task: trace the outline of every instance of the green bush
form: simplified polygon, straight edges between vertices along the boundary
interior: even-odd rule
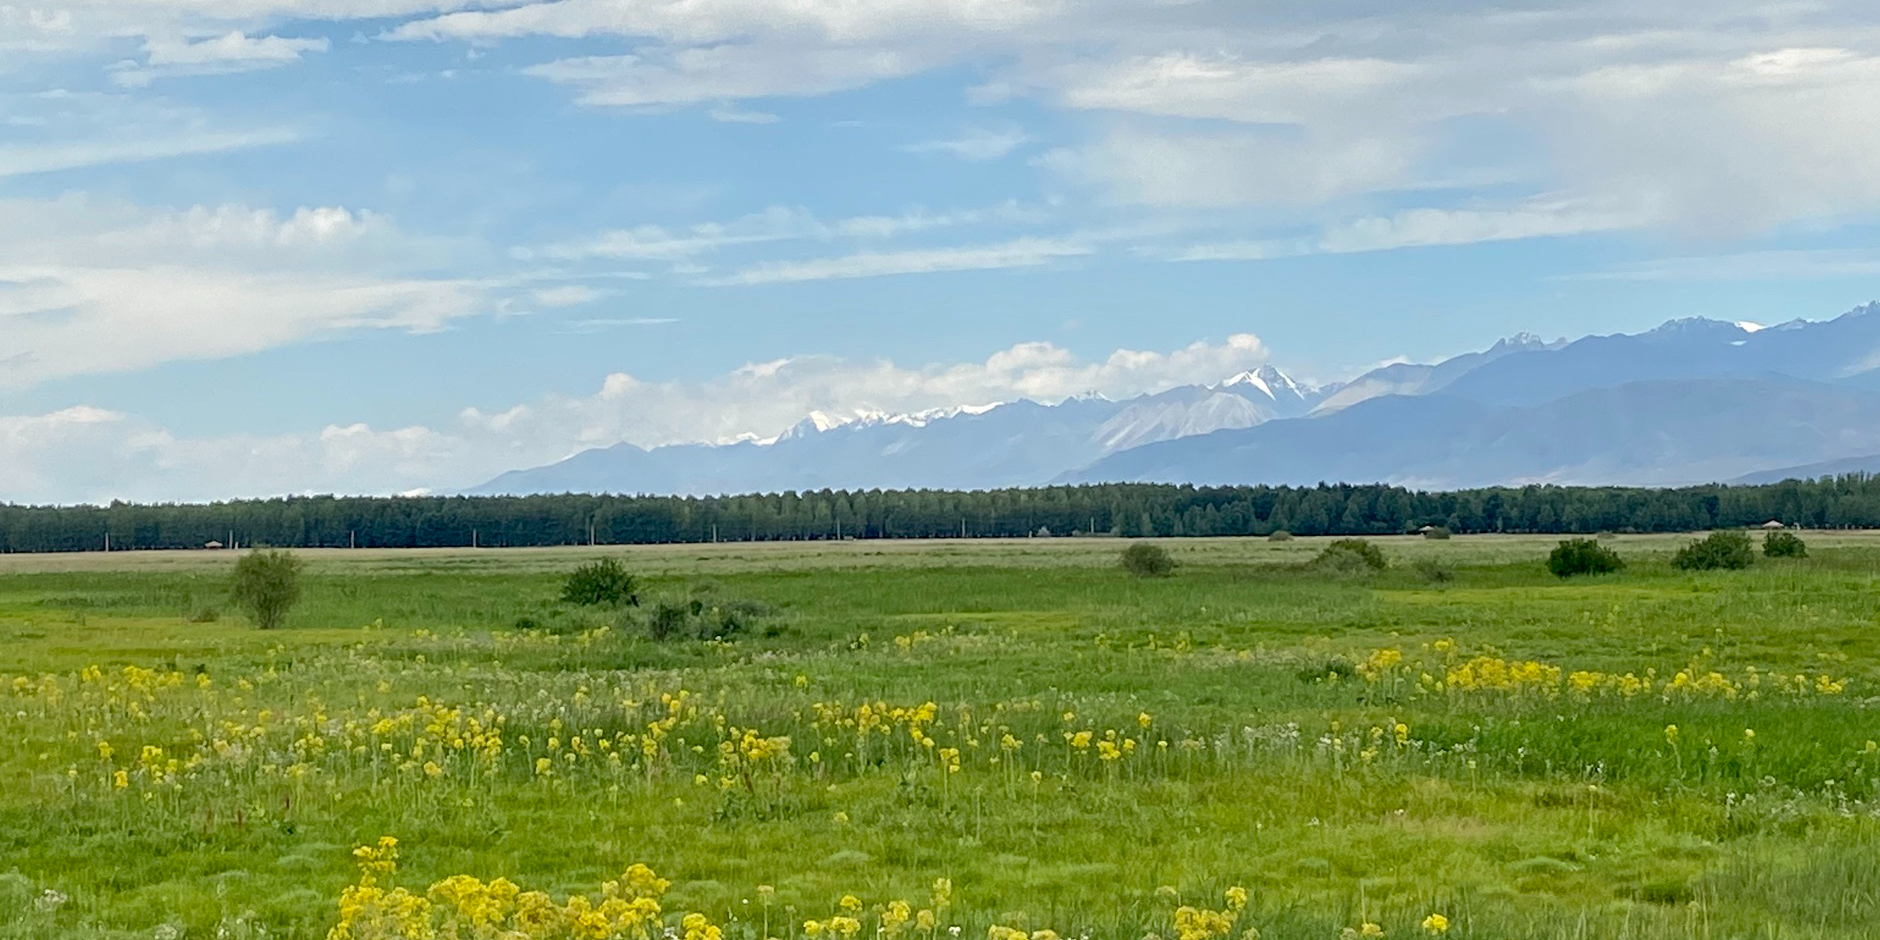
[[[1753,541],[1748,533],[1738,530],[1723,530],[1714,532],[1705,538],[1687,544],[1676,553],[1671,563],[1680,570],[1741,569],[1749,567],[1754,561]]]
[[[1341,573],[1365,573],[1381,571],[1388,567],[1388,561],[1381,550],[1364,539],[1347,538],[1334,541],[1319,553],[1311,563],[1313,566]]]
[[[1787,531],[1769,531],[1765,537],[1763,545],[1763,552],[1766,557],[1777,558],[1806,558],[1807,554],[1805,543],[1799,536]]]
[[[1175,562],[1165,549],[1157,545],[1146,543],[1137,543],[1131,545],[1122,552],[1121,563],[1125,570],[1138,577],[1165,577],[1173,574]]]
[[[300,596],[299,578],[303,567],[303,562],[289,551],[250,551],[235,564],[231,589],[231,601],[248,614],[258,627],[265,630],[280,627]]]
[[[722,604],[709,605],[703,600],[693,598],[689,600],[663,600],[655,604],[650,613],[641,620],[633,614],[623,612],[622,627],[631,626],[636,619],[651,639],[662,641],[679,639],[716,640],[728,639],[743,633],[756,621],[769,616],[774,611],[767,605],[752,601],[733,601]],[[776,629],[766,630],[766,635],[776,635]]]
[[[1453,570],[1435,559],[1424,558],[1417,561],[1414,566],[1415,572],[1426,581],[1432,584],[1442,584],[1450,582],[1454,577]]]
[[[1291,541],[1295,538],[1291,533],[1283,529],[1276,530],[1267,536],[1268,541],[1273,542],[1284,542]]]
[[[675,638],[685,631],[691,616],[690,604],[662,602],[656,605],[647,623],[647,632],[654,640],[665,640]]]
[[[563,602],[577,605],[638,606],[635,580],[617,560],[609,558],[596,561],[579,567],[569,574],[563,584],[561,598]]]
[[[1580,575],[1613,573],[1623,569],[1624,563],[1616,551],[1601,545],[1594,539],[1578,538],[1564,540],[1551,552],[1547,562],[1548,570],[1557,577],[1564,578]]]

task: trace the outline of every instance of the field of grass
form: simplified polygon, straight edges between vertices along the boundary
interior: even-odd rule
[[[1393,565],[1365,577],[1308,567],[1323,540],[1169,540],[1175,576],[1139,580],[1117,567],[1121,540],[870,542],[521,550],[307,552],[306,596],[285,630],[258,632],[226,604],[231,552],[0,556],[0,937],[665,937],[683,940],[1053,940],[1334,940],[1338,938],[1867,938],[1880,929],[1880,535],[1808,533],[1810,556],[1732,572],[1680,573],[1667,562],[1684,537],[1627,536],[1609,541],[1630,563],[1621,574],[1561,581],[1545,573],[1546,538],[1377,539]],[[596,557],[617,557],[642,579],[643,607],[623,617],[553,604],[565,572]],[[736,631],[721,639],[647,637],[646,612],[661,602]]]

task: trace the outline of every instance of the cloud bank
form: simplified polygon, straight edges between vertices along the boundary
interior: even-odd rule
[[[1048,342],[1019,343],[976,362],[911,365],[814,356],[755,363],[701,382],[648,382],[626,374],[611,374],[591,396],[547,398],[491,414],[467,408],[450,427],[374,428],[365,423],[337,424],[301,434],[182,437],[135,415],[82,405],[38,415],[0,416],[0,461],[12,470],[0,488],[0,501],[27,503],[132,500],[194,500],[320,492],[388,494],[433,487],[468,487],[510,469],[555,461],[581,449],[624,441],[642,445],[772,438],[814,411],[835,414],[909,413],[966,403],[983,404],[1024,399],[1051,401],[1091,392],[1119,398],[1196,382],[1213,382],[1267,361],[1267,350],[1255,336],[1243,334],[1165,352],[1122,350],[1091,360]]]

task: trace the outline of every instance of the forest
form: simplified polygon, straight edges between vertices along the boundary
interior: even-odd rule
[[[1095,535],[1176,537],[1238,535],[1382,535],[1440,526],[1456,533],[1672,532],[1757,524],[1773,519],[1810,528],[1880,527],[1880,477],[1859,474],[1754,486],[1710,485],[1679,488],[1528,486],[1429,493],[1385,485],[1195,487],[1151,484],[1118,484],[981,491],[829,491],[712,497],[680,497],[572,494],[522,497],[296,497],[199,504],[111,504],[107,506],[0,506],[0,552],[29,552],[199,548],[206,545],[358,548],[482,547],[900,538],[966,538]]]

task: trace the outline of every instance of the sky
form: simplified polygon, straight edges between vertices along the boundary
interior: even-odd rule
[[[1880,11],[1864,0],[1502,0],[213,0],[0,0],[0,503],[217,499],[297,493],[445,492],[596,446],[769,438],[811,413],[899,412],[1096,392],[1114,397],[1218,380],[1268,362],[1306,381],[1335,382],[1387,361],[1434,361],[1521,331],[1553,338],[1640,330],[1685,315],[1760,322],[1829,318],[1880,294]]]

